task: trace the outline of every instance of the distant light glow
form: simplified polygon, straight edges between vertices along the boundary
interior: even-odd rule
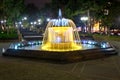
[[[20,26],[22,23],[23,22],[19,22]]]
[[[27,20],[27,17],[25,17],[21,20]]]
[[[40,25],[42,23],[39,22],[38,24]]]
[[[37,24],[36,20],[34,23],[35,24]]]
[[[33,23],[34,22],[29,23],[32,25]]]
[[[81,17],[82,22],[83,21],[87,21],[88,19],[88,17]]]
[[[23,25],[20,26],[23,27]]]
[[[47,22],[51,21],[50,20],[50,18],[47,18]]]
[[[5,23],[8,21],[4,20]]]
[[[42,20],[40,19],[38,19],[38,21],[40,24]]]
[[[1,19],[1,23],[4,23],[3,19],[2,21]]]

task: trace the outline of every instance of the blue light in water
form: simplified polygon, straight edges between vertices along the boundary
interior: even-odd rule
[[[101,48],[107,48],[111,47],[109,43],[107,42],[103,42],[100,44]]]
[[[101,47],[103,48],[106,48],[106,45],[104,44],[103,43]]]
[[[37,43],[41,44],[43,42],[40,41]]]
[[[16,45],[21,46],[21,44],[19,43]]]
[[[18,49],[18,47],[19,46],[15,45],[15,49]]]
[[[34,42],[30,43],[33,45],[34,45]]]
[[[24,46],[23,42],[21,45]]]
[[[87,41],[85,40],[82,41],[83,44],[87,44]]]
[[[61,19],[55,19],[51,20],[53,26],[65,26],[69,25],[68,20],[68,19],[63,18]]]
[[[91,40],[90,41],[89,39],[88,44],[92,44],[92,45],[96,44],[96,42]]]
[[[28,42],[29,45],[31,45],[31,42]]]
[[[88,41],[88,44],[92,44],[92,41]]]

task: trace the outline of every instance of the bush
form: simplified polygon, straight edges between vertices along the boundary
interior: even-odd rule
[[[1,40],[8,39],[17,39],[18,37],[17,33],[15,32],[9,33],[9,34],[5,31],[6,32],[1,31],[0,34],[0,38]]]

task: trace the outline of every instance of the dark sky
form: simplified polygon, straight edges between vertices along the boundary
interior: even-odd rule
[[[35,4],[38,8],[42,8],[45,4],[46,3],[48,3],[52,0],[25,0],[26,5],[27,4],[31,3]]]
[[[27,4],[31,3],[35,4],[38,8],[42,8],[45,4],[46,3],[48,3],[52,0],[25,0],[26,5]],[[120,1],[120,0],[116,0],[119,1]]]

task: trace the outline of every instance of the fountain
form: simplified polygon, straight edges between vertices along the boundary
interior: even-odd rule
[[[76,27],[73,21],[69,19],[63,18],[62,19],[62,15],[61,10],[59,10],[59,14],[58,19],[52,19],[49,21],[47,26],[43,37],[43,41],[34,41],[20,42],[11,44],[9,48],[5,51],[3,53],[4,56],[14,56],[29,57],[40,58],[49,59],[66,60],[75,60],[84,59],[95,58],[103,56],[110,54],[116,54],[116,50],[115,49],[112,45],[107,42],[98,42],[91,40],[80,40],[80,37],[76,29]]]
[[[61,51],[59,52],[64,51],[69,51],[78,50],[82,49],[81,43],[76,41],[80,41],[80,38],[78,32],[76,31],[76,27],[72,20],[68,19],[62,18],[62,14],[60,9],[59,11],[59,15],[58,19],[54,19],[50,20],[46,28],[43,40],[43,43],[41,48],[42,50],[55,51]]]

